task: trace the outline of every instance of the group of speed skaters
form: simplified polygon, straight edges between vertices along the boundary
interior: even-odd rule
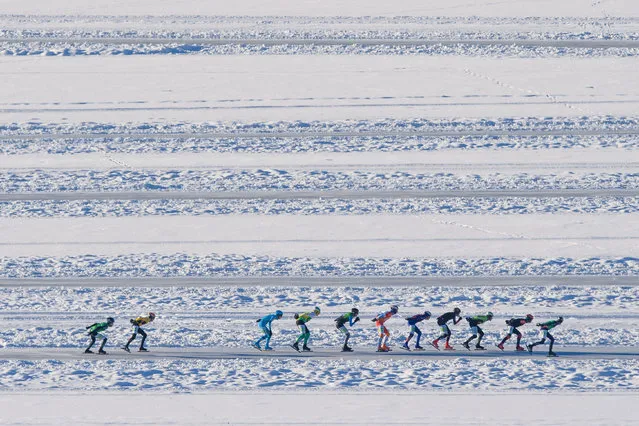
[[[428,343],[437,350],[456,350],[449,342],[452,334],[449,324],[456,325],[465,318],[470,330],[470,335],[462,344],[467,350],[485,350],[481,343],[484,333],[480,325],[493,320],[493,312],[462,317],[460,309],[456,307],[452,311],[444,313],[436,318],[437,324],[441,331],[440,335]],[[555,339],[549,331],[563,322],[563,317],[535,324],[540,328],[540,338],[537,342],[527,344],[525,349],[521,344],[522,334],[518,329],[532,322],[534,318],[531,313],[523,317],[514,317],[505,321],[508,328],[507,334],[496,347],[503,351],[506,343],[512,336],[516,336],[516,351],[527,351],[532,353],[534,346],[542,345],[549,341],[549,349],[548,356],[553,357],[557,355],[552,350]],[[408,334],[400,348],[409,351],[414,350],[419,351],[426,349],[419,344],[423,333],[417,325],[423,321],[431,319],[432,315],[429,311],[402,319],[406,321],[409,328]],[[315,307],[313,311],[293,314],[301,334],[297,338],[291,347],[299,352],[312,352],[308,345],[310,331],[307,324],[315,317],[319,316],[321,312],[319,307]],[[397,305],[392,305],[388,310],[380,313],[370,320],[375,323],[378,332],[377,352],[391,352],[388,342],[390,334],[385,322],[394,317],[398,317],[399,309]],[[278,309],[275,313],[264,316],[256,321],[264,334],[252,344],[255,349],[268,351],[273,349],[270,344],[272,336],[272,322],[281,319],[284,314]],[[353,350],[348,344],[350,337],[349,327],[353,327],[360,320],[358,307],[335,318],[335,329],[344,335],[343,352],[352,352]],[[410,343],[415,336],[415,344],[411,350]],[[266,342],[262,348],[261,342]],[[470,347],[474,341],[474,348]]]

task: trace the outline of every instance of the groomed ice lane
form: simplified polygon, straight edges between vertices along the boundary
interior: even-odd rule
[[[279,347],[272,351],[259,351],[255,349],[219,348],[151,348],[151,352],[139,353],[133,349],[131,355],[119,348],[106,348],[109,355],[84,354],[82,349],[52,348],[2,349],[0,353],[0,360],[53,360],[124,359],[164,360],[178,359],[183,360],[249,359],[346,359],[369,360],[387,359],[398,360],[425,360],[429,361],[456,358],[486,359],[495,358],[518,359],[546,359],[548,346],[542,346],[532,354],[514,351],[511,347],[504,351],[490,349],[485,351],[469,351],[460,346],[458,350],[450,351],[438,351],[431,347],[423,351],[405,351],[395,347],[393,351],[388,353],[377,353],[371,347],[357,348],[351,353],[342,353],[339,348],[315,348],[313,352],[299,353],[289,347]],[[583,360],[588,359],[639,359],[639,349],[624,347],[601,347],[593,348],[563,347],[557,344],[553,350],[563,359]]]

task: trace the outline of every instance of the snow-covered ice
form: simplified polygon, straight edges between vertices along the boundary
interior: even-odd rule
[[[622,0],[428,2],[243,0],[225,2],[142,0],[136,2],[0,0],[0,347],[0,424],[103,424],[476,424],[630,425],[636,423],[634,406],[639,390],[639,126],[637,72],[639,68],[639,6]],[[391,344],[397,349],[408,331],[404,317],[427,309],[438,315],[458,305],[466,316],[493,311],[495,319],[483,325],[488,352],[466,352],[460,344],[470,333],[465,320],[452,328],[455,354],[442,351],[375,353],[376,332],[370,319],[391,304],[399,304],[401,317],[390,320]],[[537,322],[564,316],[565,323],[553,330],[559,359],[545,358],[546,345],[531,354],[497,350],[494,346],[507,331],[504,319],[533,312],[535,322],[522,328],[524,343],[538,339]],[[149,354],[127,354],[118,348],[129,334],[128,319],[151,310],[159,317],[147,327]],[[85,357],[86,325],[114,315],[105,357]],[[300,354],[287,347],[298,334],[292,315],[321,305],[322,314],[310,322],[312,354]],[[260,334],[255,319],[281,308],[285,317],[273,324],[275,353],[258,352],[248,345]],[[354,354],[337,353],[342,340],[333,319],[353,306],[359,306],[363,320],[352,328]],[[440,333],[433,318],[420,324],[426,340]]]

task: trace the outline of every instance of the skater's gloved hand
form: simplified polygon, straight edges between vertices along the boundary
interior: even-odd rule
[[[377,318],[375,318],[370,321],[374,322],[377,321]]]
[[[510,323],[510,321],[509,320],[505,320],[505,323],[509,325]]]
[[[359,321],[360,321],[360,318],[358,317],[356,317],[353,322],[353,324],[354,324]]]

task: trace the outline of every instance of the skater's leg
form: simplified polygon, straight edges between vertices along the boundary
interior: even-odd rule
[[[268,348],[270,347],[270,342],[272,335],[272,330],[268,329],[265,331],[267,332],[264,337],[265,337],[266,343],[265,342],[265,347]]]
[[[416,338],[416,347],[420,347],[420,341],[422,334],[421,330],[416,326],[414,327],[414,331],[417,337]]]
[[[515,329],[514,328],[514,332],[517,336],[517,340],[516,344],[518,348],[520,346],[520,342],[522,337],[522,333],[519,330]]]
[[[136,333],[135,331],[127,342],[125,346],[125,348],[128,348],[131,343],[135,340],[137,335],[137,330]]]
[[[140,345],[140,349],[144,348],[144,344],[147,337],[147,333],[143,330],[140,327],[138,330],[138,335],[139,333],[142,337],[142,340]]]
[[[90,336],[91,340],[89,345],[86,349],[86,351],[89,351],[94,344],[96,340],[96,335],[94,334],[90,334]]]
[[[304,325],[305,333],[304,331],[303,338],[303,346],[306,347],[310,337],[310,331],[306,325]]]
[[[464,346],[467,347],[469,346],[470,342],[476,338],[477,337],[478,327],[476,326],[472,326],[470,327],[472,334],[464,343]]]
[[[549,354],[553,352],[552,349],[553,349],[553,345],[555,340],[553,336],[549,333],[546,333],[549,340],[550,341],[549,346]]]
[[[405,346],[408,346],[408,344],[413,337],[415,333],[414,331],[416,326],[412,325],[408,336],[405,341]]]
[[[102,341],[101,345],[99,349],[100,352],[104,350],[104,347],[107,341],[107,339],[105,336]]]
[[[268,340],[270,336],[269,335],[269,331],[267,327],[260,327],[263,333],[263,334],[259,339],[255,341],[255,345],[259,346],[259,345],[262,341],[267,340],[267,346],[268,344]]]
[[[378,348],[379,350],[382,346],[384,342],[384,338],[385,334],[384,333],[384,328],[386,328],[382,325],[380,326],[378,326]]]
[[[449,341],[452,334],[450,329],[449,329],[447,325],[446,328],[447,333],[445,337],[446,337],[446,343],[447,347],[449,345]]]
[[[389,330],[384,326],[382,324],[380,332],[381,338],[380,347],[384,348],[387,347],[387,342],[390,336]]]
[[[511,338],[511,334],[510,333],[506,335],[502,340],[499,345],[499,346],[503,346],[504,343]]]
[[[440,326],[441,333],[437,340],[441,340],[448,337],[450,331],[447,325],[445,324]]]
[[[299,344],[304,338],[306,334],[307,330],[307,328],[305,324],[301,324],[299,325],[300,333],[301,333],[298,337],[295,343],[295,344]]]
[[[476,345],[477,347],[481,346],[481,342],[484,335],[484,334],[483,330],[479,327],[477,327],[478,339]]]

